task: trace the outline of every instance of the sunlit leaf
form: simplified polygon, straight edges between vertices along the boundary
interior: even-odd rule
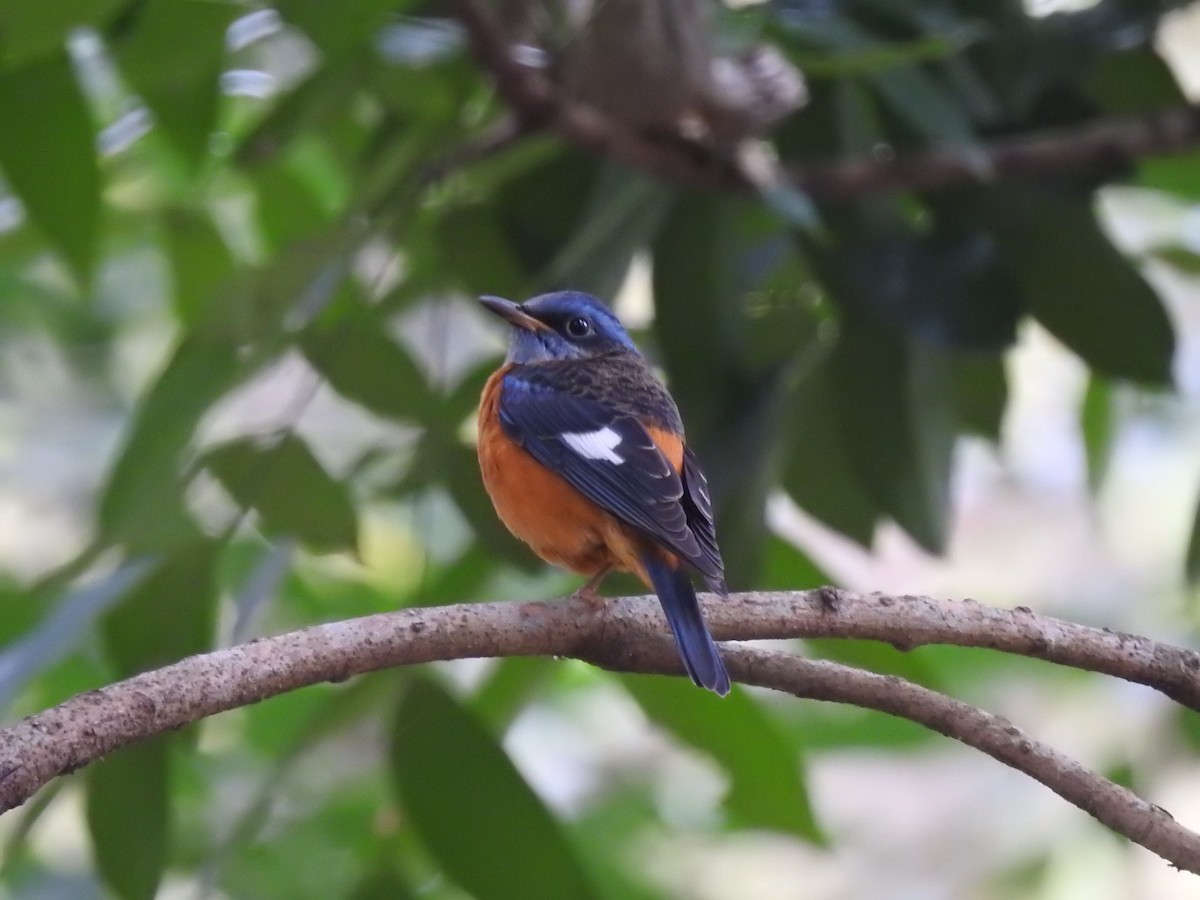
[[[597,896],[564,831],[481,723],[441,688],[424,679],[414,679],[400,703],[392,739],[392,770],[399,796],[410,822],[448,876],[479,900],[524,900],[531,897],[586,898]]]
[[[16,68],[0,70],[0,168],[32,219],[65,256],[78,280],[88,282],[95,257],[100,216],[100,177],[97,165],[94,127],[66,52],[56,52]]]
[[[790,833],[814,843],[822,844],[826,841],[814,816],[804,779],[801,748],[789,742],[749,694],[739,689],[722,699],[697,689],[687,681],[656,676],[622,676],[622,682],[650,717],[683,741],[712,756],[730,777],[731,785],[725,806],[742,827],[770,829]]]

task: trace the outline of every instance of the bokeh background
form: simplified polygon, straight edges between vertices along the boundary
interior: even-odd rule
[[[779,2],[720,6],[711,21],[716,54],[769,43],[805,74],[810,99],[765,136],[789,167],[952,151],[975,171],[936,189],[872,191],[830,198],[688,188],[582,152],[549,132],[516,137],[476,155],[508,115],[447,4],[398,1],[11,0],[0,7],[0,714],[4,723],[134,672],[260,635],[407,605],[556,597],[579,583],[543,566],[496,523],[475,471],[472,412],[504,335],[471,298],[576,286],[609,298],[670,382],[712,483],[733,588],[804,588],[824,583],[1012,605],[1197,647],[1200,477],[1200,152],[1090,157],[1015,179],[989,171],[989,147],[1049,130],[1068,137],[1111,115],[1146,116],[1200,101],[1200,4],[1156,2]],[[550,659],[458,662],[302,690],[113,755],[0,818],[0,898],[436,898],[1179,898],[1200,897],[1200,882],[1120,839],[1042,787],[975,752],[883,715],[743,691],[721,703],[677,679],[621,676]],[[811,640],[793,649],[903,676],[988,708],[1200,828],[1200,720],[1146,688],[987,652]],[[594,7],[533,0],[498,10],[552,81],[589,40]]]

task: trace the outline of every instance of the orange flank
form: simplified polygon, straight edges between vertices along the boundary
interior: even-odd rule
[[[509,367],[505,366],[491,376],[483,391],[478,424],[478,452],[484,485],[504,526],[545,561],[583,575],[592,576],[607,568],[635,573],[648,587],[651,583],[639,559],[644,552],[658,550],[666,560],[677,565],[677,560],[583,495],[560,476],[545,468],[504,433],[498,414],[501,382]],[[653,429],[650,436],[677,470],[682,465],[683,445],[679,437]]]
[[[665,430],[650,426],[646,429],[652,441],[663,454],[676,472],[680,472],[683,464],[684,445],[682,437]]]

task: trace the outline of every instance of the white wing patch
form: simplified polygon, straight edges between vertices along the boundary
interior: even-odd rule
[[[564,433],[559,435],[560,439],[573,451],[584,458],[592,460],[602,460],[619,466],[626,460],[614,451],[621,443],[621,435],[608,426],[594,431],[577,433]]]

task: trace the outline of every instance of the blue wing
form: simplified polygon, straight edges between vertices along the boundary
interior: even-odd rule
[[[613,411],[598,401],[528,380],[514,372],[505,377],[499,407],[500,420],[506,434],[543,465],[552,470],[594,502],[695,567],[715,589],[723,590],[723,567],[716,545],[705,484],[693,457],[685,453],[684,478],[677,473],[636,418]]]
[[[728,593],[724,578],[724,567],[716,537],[714,518],[707,480],[693,452],[685,445],[682,478],[684,489],[683,503],[689,525],[705,557],[710,560],[716,570],[714,575],[705,574],[705,578],[711,589],[724,596]]]

